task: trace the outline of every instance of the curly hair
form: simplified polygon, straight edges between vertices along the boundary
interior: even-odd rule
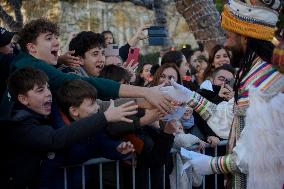
[[[34,43],[39,35],[47,32],[51,32],[52,34],[59,35],[59,28],[57,24],[51,21],[50,21],[46,18],[38,18],[40,19],[33,20],[24,25],[24,26],[19,33],[19,40],[18,42],[20,46],[23,51],[28,52],[26,45],[29,43]]]
[[[70,41],[69,45],[69,49],[70,51],[75,50],[74,56],[79,56],[84,57],[85,52],[86,52],[91,49],[97,47],[101,47],[105,48],[104,36],[103,35],[99,33],[95,33],[91,31],[83,31],[79,33]]]

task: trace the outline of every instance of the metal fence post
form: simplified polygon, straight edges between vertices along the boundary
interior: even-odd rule
[[[119,161],[116,161],[116,183],[117,187],[115,188],[119,189],[120,187],[120,180],[119,167]]]

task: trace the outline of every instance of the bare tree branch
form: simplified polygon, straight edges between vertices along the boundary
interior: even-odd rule
[[[23,25],[23,17],[21,12],[22,0],[9,0],[8,2],[9,4],[13,9],[14,10],[16,19],[15,19],[6,12],[0,4],[0,17],[3,21],[4,23],[8,25],[9,29],[11,29],[13,31],[17,31],[21,29]]]
[[[19,25],[22,26],[23,24],[23,16],[21,12],[22,2],[22,0],[9,0],[9,3],[10,5],[13,9],[15,13],[16,23],[17,21]]]

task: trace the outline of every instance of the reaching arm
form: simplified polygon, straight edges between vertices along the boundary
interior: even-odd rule
[[[119,94],[120,97],[137,97],[144,98],[151,104],[159,109],[160,109],[160,111],[166,114],[166,112],[169,112],[171,108],[171,103],[170,103],[172,99],[170,97],[164,96],[160,90],[160,86],[152,87],[150,88],[142,87],[127,85],[122,84],[120,87]]]

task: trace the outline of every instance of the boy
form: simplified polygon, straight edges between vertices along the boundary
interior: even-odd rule
[[[70,41],[69,46],[69,50],[72,51],[76,51],[73,55],[80,58],[83,63],[83,67],[68,67],[65,65],[60,65],[59,69],[63,72],[66,73],[74,73],[81,76],[95,76],[95,77],[99,76],[101,71],[105,65],[105,61],[106,59],[105,54],[104,39],[102,35],[98,33],[96,33],[89,31],[83,31],[79,33]]]
[[[73,122],[77,121],[90,116],[99,112],[103,112],[110,106],[114,106],[114,102],[104,102],[97,99],[97,92],[95,88],[87,82],[80,80],[73,80],[71,81],[65,82],[63,86],[58,90],[57,95],[57,102],[59,106],[60,112],[61,115],[65,124],[68,125]],[[135,150],[130,142],[124,142],[112,140],[108,137],[107,137],[105,132],[100,132],[99,135],[100,141],[95,139],[92,143],[96,145],[94,148],[99,148],[98,152],[99,151],[105,153],[104,157],[111,159],[119,159],[122,157],[118,154],[117,156],[114,151],[117,151],[122,154],[126,154]],[[129,99],[122,99],[117,102],[121,104],[130,101]],[[136,126],[132,125],[128,132],[134,132]],[[96,154],[100,156],[104,154]],[[97,151],[94,149],[92,149],[92,151]],[[94,152],[92,153],[98,153]]]
[[[58,26],[54,23],[51,22],[46,19],[41,18],[41,19],[34,20],[26,24],[19,34],[20,38],[19,41],[22,51],[15,58],[11,66],[11,70],[13,71],[26,66],[31,66],[43,70],[48,76],[50,80],[49,83],[52,91],[57,89],[67,80],[78,79],[78,76],[69,74],[65,74],[55,69],[52,65],[56,65],[58,58],[59,45],[58,36]],[[103,79],[90,77],[80,77],[97,88],[99,97],[132,97],[141,97],[145,99],[165,113],[170,110],[171,106],[169,97],[164,97],[158,87],[154,88],[144,88],[126,85]],[[7,116],[7,110],[9,106],[8,100],[8,96],[6,95],[1,107],[2,116]]]
[[[110,107],[105,113],[99,113],[72,123],[67,127],[62,127],[55,130],[51,127],[47,118],[51,111],[52,96],[48,86],[48,77],[41,71],[30,67],[26,67],[18,70],[9,77],[8,84],[8,88],[13,98],[15,99],[11,115],[11,120],[4,122],[8,124],[3,126],[1,140],[6,153],[0,158],[3,165],[1,179],[1,186],[8,186],[6,188],[33,188],[37,186],[39,168],[42,160],[46,155],[48,151],[63,149],[80,140],[93,135],[105,127],[108,122],[113,122],[122,121],[131,122],[133,121],[125,117],[136,113],[137,106],[130,102],[117,107]]]

